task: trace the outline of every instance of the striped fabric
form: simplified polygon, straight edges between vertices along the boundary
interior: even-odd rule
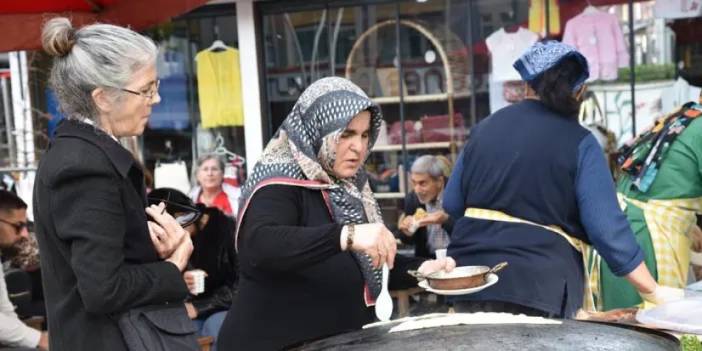
[[[691,243],[688,234],[696,221],[696,214],[702,213],[702,197],[685,199],[659,200],[649,200],[645,202],[629,198],[621,194],[617,194],[623,210],[630,204],[642,209],[651,238],[655,252],[658,275],[658,284],[681,288],[686,285],[690,259]]]

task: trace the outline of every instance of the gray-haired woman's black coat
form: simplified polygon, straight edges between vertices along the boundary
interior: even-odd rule
[[[50,336],[51,351],[110,350],[126,350],[120,331],[112,316],[136,306],[168,302],[181,303],[187,295],[187,289],[180,272],[174,264],[160,260],[150,239],[146,222],[143,174],[131,154],[107,134],[86,123],[67,120],[58,127],[55,138],[46,153],[42,156],[35,183],[34,206],[37,237],[40,245],[41,261]]]

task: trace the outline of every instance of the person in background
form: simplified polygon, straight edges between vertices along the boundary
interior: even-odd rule
[[[585,82],[589,75],[586,59],[572,47],[555,41],[538,42],[525,52],[514,65],[527,85],[527,99],[498,111],[480,122],[472,131],[449,180],[444,197],[444,209],[457,219],[447,253],[461,265],[494,265],[505,260],[510,265],[500,273],[499,283],[478,293],[456,297],[454,307],[457,312],[490,311],[564,318],[573,318],[580,307],[591,310],[595,307],[586,280],[587,244],[591,244],[602,256],[616,275],[625,277],[645,299],[657,303],[680,298],[682,290],[657,285],[643,261],[643,251],[637,243],[625,216],[619,208],[612,178],[600,147],[592,134],[578,123],[577,115]]]
[[[26,325],[19,319],[9,298],[2,264],[0,264],[0,350],[26,350],[34,348],[45,350],[49,349],[48,333],[39,331]],[[26,203],[13,193],[5,190],[0,190],[0,250],[5,250],[10,248],[22,239],[29,239],[27,224]]]
[[[237,256],[234,245],[235,221],[215,207],[206,207],[202,204],[194,204],[189,197],[176,189],[166,188],[158,188],[149,193],[148,198],[150,204],[165,203],[167,212],[174,216],[184,229],[188,231],[192,239],[194,248],[184,275],[185,280],[191,293],[185,304],[190,318],[194,320],[198,328],[200,336],[211,336],[215,338],[213,350],[216,350],[216,340],[223,321],[235,295],[238,281]],[[206,275],[204,293],[193,294],[195,286],[194,270],[203,270]]]
[[[224,173],[225,165],[221,158],[215,155],[207,154],[199,157],[196,164],[196,173],[197,185],[191,190],[190,195],[191,199],[196,203],[201,203],[208,207],[216,207],[226,214],[235,218],[237,216],[239,204],[239,199],[241,195],[241,189],[233,186],[224,182]]]
[[[401,233],[400,238],[404,243],[415,245],[415,257],[436,258],[435,251],[439,249],[447,249],[450,240],[449,236],[453,228],[454,222],[443,209],[442,205],[445,186],[451,171],[450,161],[443,156],[425,155],[416,159],[412,165],[410,177],[414,191],[406,195],[404,212],[400,218],[398,228]]]
[[[182,302],[189,294],[182,275],[192,250],[190,236],[161,205],[147,207],[143,172],[131,153],[120,144],[117,138],[142,135],[153,106],[160,101],[156,68],[157,48],[150,39],[124,27],[96,23],[76,30],[68,18],[56,17],[45,23],[42,34],[43,48],[54,59],[49,82],[66,117],[57,128],[54,139],[41,158],[35,182],[34,195],[35,230],[41,253],[40,258],[49,329],[60,328],[60,332],[52,332],[49,342],[53,351],[117,351],[128,350],[116,317],[138,307]]]
[[[659,284],[683,289],[687,284],[698,214],[702,214],[702,117],[702,107],[695,101],[686,103],[676,111],[657,121],[653,127],[641,133],[632,143],[621,148],[618,160],[619,176],[617,183],[617,190],[620,201],[637,241],[643,250],[646,264]],[[612,269],[604,264],[595,266],[599,274],[599,295],[604,309],[626,308],[639,304],[643,301],[633,286],[615,275]]]
[[[240,280],[237,294],[220,332],[218,346],[220,350],[276,350],[309,340],[358,329],[373,320],[373,306],[381,288],[382,267],[384,263],[403,276],[409,276],[405,270],[416,268],[425,273],[454,267],[452,259],[429,261],[396,257],[396,240],[383,223],[379,207],[370,188],[363,165],[378,134],[381,118],[380,110],[361,89],[346,79],[331,77],[317,80],[304,91],[274,137],[268,144],[243,189],[243,199],[236,241],[240,260]]]

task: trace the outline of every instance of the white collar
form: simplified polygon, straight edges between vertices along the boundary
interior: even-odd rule
[[[85,118],[79,121],[83,122],[92,126],[97,127],[95,122],[92,120],[88,118]],[[107,134],[114,140],[119,143],[119,140],[113,135],[103,130],[105,129],[99,128],[102,130]]]

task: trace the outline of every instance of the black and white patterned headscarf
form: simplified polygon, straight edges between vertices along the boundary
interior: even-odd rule
[[[336,147],[343,132],[354,117],[361,112],[368,110],[371,116],[370,123],[369,152],[377,138],[382,118],[379,107],[357,86],[348,80],[337,77],[319,79],[304,91],[276,134],[267,145],[243,188],[238,222],[240,223],[251,197],[258,189],[271,184],[287,184],[322,190],[328,195],[328,202],[335,221],[340,224],[382,222],[380,211],[369,185],[365,170],[362,166],[353,178],[339,179],[333,175],[332,170],[336,156]],[[372,269],[370,256],[354,252],[353,254],[363,274],[367,288],[365,300],[368,305],[373,304],[381,289],[381,270]]]

